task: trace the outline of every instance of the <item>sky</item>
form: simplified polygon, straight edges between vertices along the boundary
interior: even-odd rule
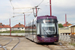
[[[36,7],[34,6],[40,5],[37,7],[41,9],[38,10],[38,16],[46,15],[50,15],[50,9],[49,4],[49,0],[11,0],[11,3],[10,0],[0,0],[0,23],[2,23],[6,25],[9,25],[9,19],[11,19],[11,26],[13,26],[19,23],[24,24],[24,16],[23,12],[27,12],[25,14],[26,24],[31,21],[31,20],[35,18],[33,14],[33,10],[30,8]],[[67,14],[67,21],[72,24],[75,24],[75,0],[53,0],[51,1],[52,5],[52,15],[57,17],[58,21],[58,23],[60,23],[64,24],[65,22],[65,14]],[[15,9],[13,9],[14,6]],[[20,7],[22,9],[19,9]],[[15,16],[14,18],[12,17]],[[17,7],[18,9],[16,9]]]

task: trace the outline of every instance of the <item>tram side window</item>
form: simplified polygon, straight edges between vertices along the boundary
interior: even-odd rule
[[[40,33],[39,22],[37,25],[37,35],[41,34]]]
[[[58,27],[58,22],[57,25],[57,34],[59,34]]]
[[[32,23],[30,23],[30,34],[32,34]]]
[[[33,28],[33,34],[36,34],[36,25],[34,23]]]

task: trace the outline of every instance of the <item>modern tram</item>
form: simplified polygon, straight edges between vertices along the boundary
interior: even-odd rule
[[[58,29],[58,21],[56,16],[51,16],[45,15],[47,16],[39,16],[34,19],[29,23],[27,24],[25,29],[26,33],[25,32],[25,37],[37,43],[49,43],[58,42],[59,38]]]

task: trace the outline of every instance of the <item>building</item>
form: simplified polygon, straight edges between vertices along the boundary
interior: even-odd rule
[[[64,27],[68,27],[72,25],[73,24],[68,23],[67,20],[67,15],[65,13],[65,24],[63,24]]]
[[[67,22],[66,23],[62,25],[65,27],[67,27],[73,25]]]
[[[1,23],[0,24],[0,30],[1,32],[5,31],[9,31],[10,30],[10,26],[9,25],[5,25]]]
[[[64,33],[71,33],[71,28],[69,27],[65,28],[67,27],[62,27],[64,28],[59,28],[59,34]]]
[[[25,30],[25,26],[24,25],[19,23],[20,24],[16,24],[16,25],[12,27],[12,30]]]
[[[71,43],[75,43],[75,25],[72,25],[71,28]]]

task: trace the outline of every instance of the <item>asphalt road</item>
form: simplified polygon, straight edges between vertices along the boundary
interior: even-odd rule
[[[4,36],[0,36],[0,50],[5,50],[3,49],[10,50],[75,50],[75,47],[74,47],[70,45],[66,45],[52,44],[37,44],[29,40],[24,37],[16,37]]]

